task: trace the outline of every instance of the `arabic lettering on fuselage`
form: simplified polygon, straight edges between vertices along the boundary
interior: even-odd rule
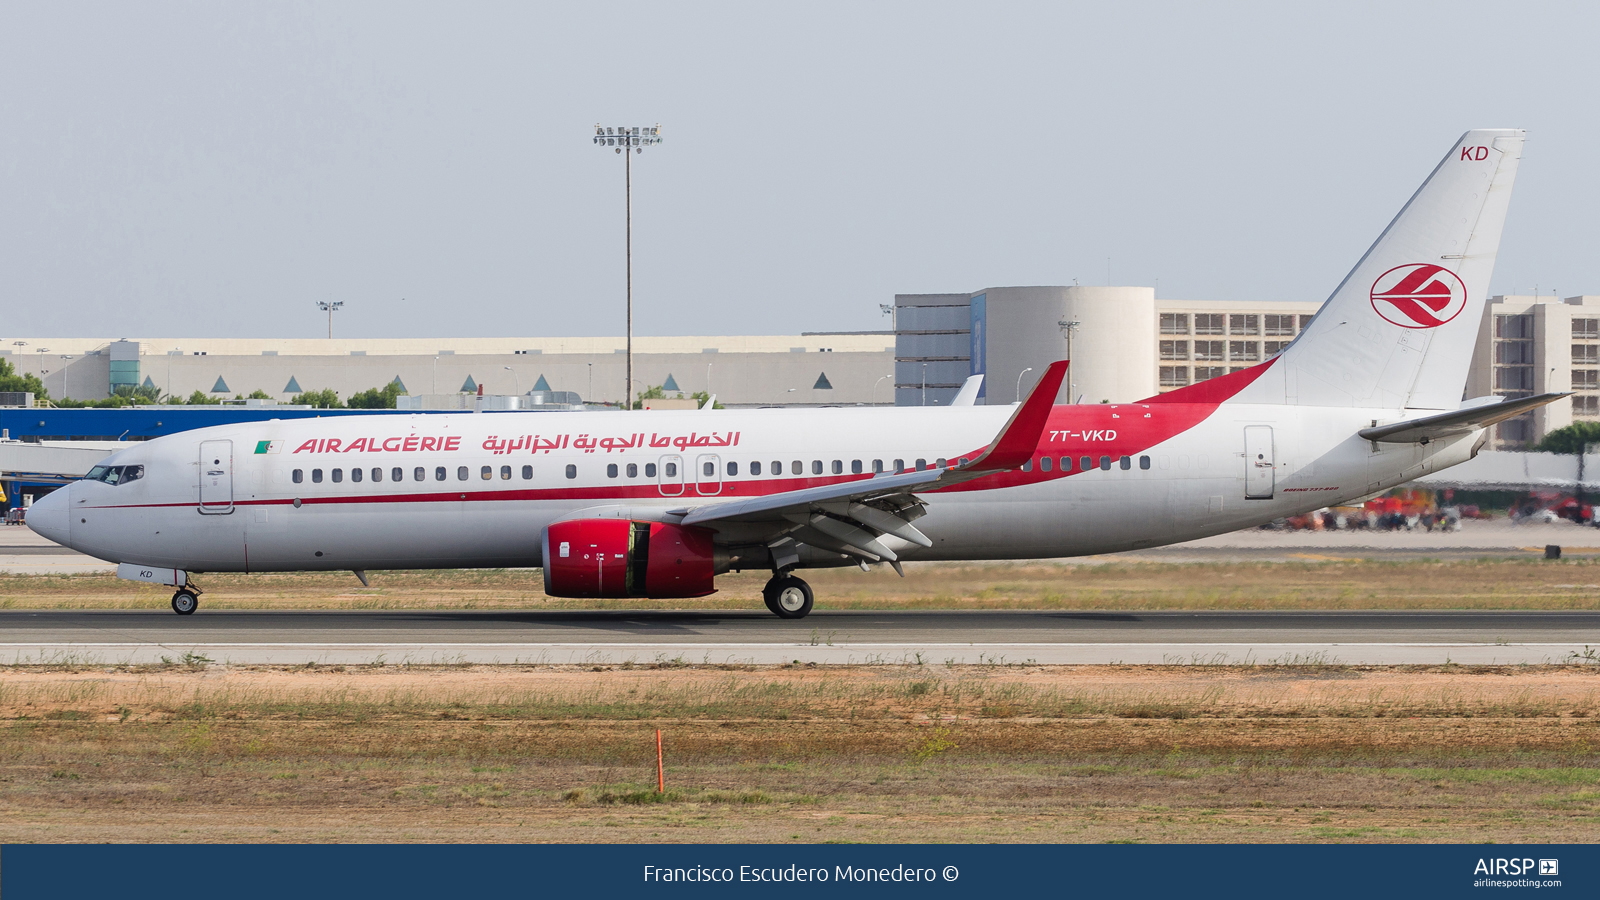
[[[638,433],[619,436],[600,436],[584,433],[577,435],[525,435],[512,437],[490,436],[482,442],[481,448],[496,455],[549,453],[570,448],[588,453],[603,451],[609,453],[640,449],[674,448],[680,451],[704,448],[722,448],[738,446],[741,432],[714,432],[704,435],[692,431],[688,436]],[[411,435],[380,438],[359,437],[352,440],[332,438],[306,440],[292,453],[411,452],[460,451],[461,436],[440,437]]]

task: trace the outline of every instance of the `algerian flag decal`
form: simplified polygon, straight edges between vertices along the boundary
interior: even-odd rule
[[[281,448],[281,441],[264,441],[257,442],[255,450],[255,454],[276,454],[280,452]]]

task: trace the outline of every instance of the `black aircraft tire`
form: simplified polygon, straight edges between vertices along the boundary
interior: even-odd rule
[[[180,590],[173,595],[171,603],[174,612],[181,615],[192,615],[198,607],[198,596],[186,590]]]
[[[775,578],[769,582],[764,591],[764,597],[769,608],[778,616],[785,619],[802,619],[812,610],[814,602],[813,592],[807,583],[798,577],[790,575]]]

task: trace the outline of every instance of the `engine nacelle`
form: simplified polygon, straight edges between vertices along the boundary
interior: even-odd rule
[[[582,519],[558,522],[545,528],[542,539],[544,589],[549,596],[573,598],[611,598],[640,597],[658,599],[699,597],[714,593],[714,546],[709,530],[655,522],[638,522],[621,519]]]

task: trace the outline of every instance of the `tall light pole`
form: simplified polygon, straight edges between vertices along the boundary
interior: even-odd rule
[[[635,153],[642,153],[644,147],[658,145],[662,142],[660,126],[605,127],[596,123],[593,143],[600,146],[613,148],[615,153],[622,154],[625,160],[626,242],[626,364],[624,409],[631,410],[633,397],[631,267],[631,156]]]
[[[328,338],[331,339],[332,335],[331,325],[333,313],[342,309],[344,301],[318,301],[316,304],[317,308],[326,312],[328,316]]]
[[[512,372],[514,379],[514,386],[516,394],[520,397],[520,380],[516,371],[511,366],[504,366],[503,368],[507,371]]]
[[[1070,379],[1074,373],[1071,365],[1072,361],[1072,341],[1074,333],[1082,325],[1079,320],[1058,320],[1058,326],[1066,339],[1067,359],[1069,367],[1068,371],[1069,387],[1068,404],[1074,403],[1076,395],[1075,382]]]
[[[1016,386],[1016,392],[1017,402],[1020,402],[1020,383],[1023,377],[1027,372],[1031,371],[1033,367],[1027,367],[1019,373]]]
[[[881,381],[892,376],[890,375],[885,375],[879,377],[874,383],[872,391],[870,405],[876,406],[876,390]]]

